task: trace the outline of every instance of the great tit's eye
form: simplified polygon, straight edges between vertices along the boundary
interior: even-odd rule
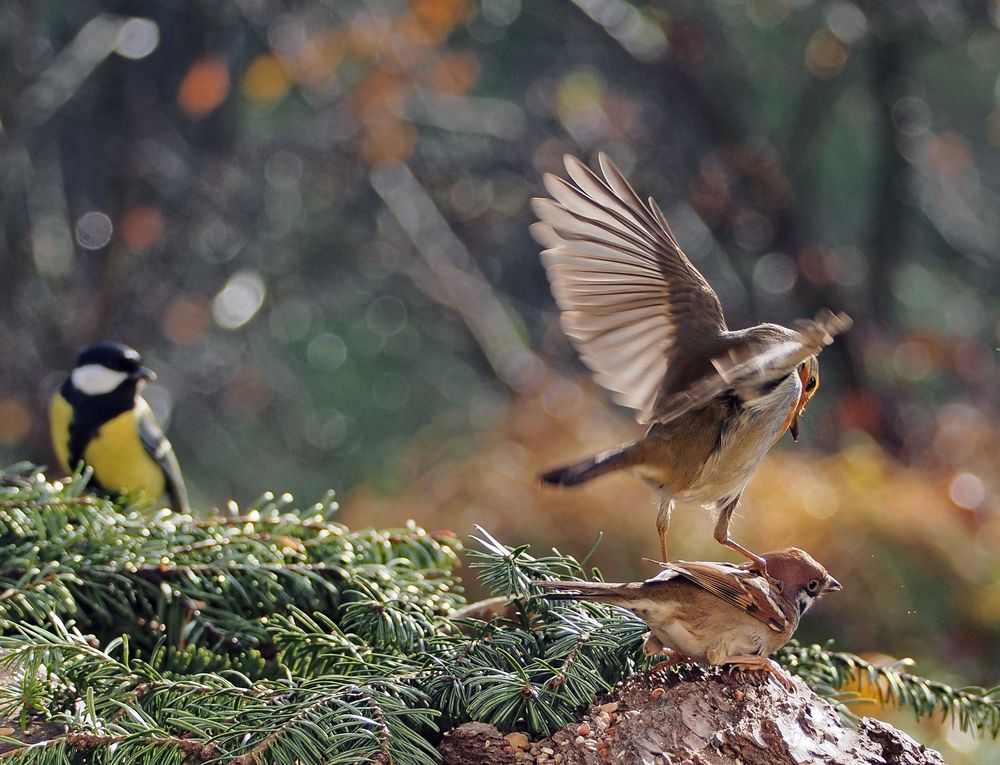
[[[815,375],[810,375],[807,381],[805,388],[805,392],[810,392],[816,389],[817,385],[817,379]]]
[[[819,590],[821,583],[818,579],[812,579],[807,584],[807,591],[811,594],[816,594]]]

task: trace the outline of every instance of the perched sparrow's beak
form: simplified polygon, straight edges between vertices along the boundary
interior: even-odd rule
[[[825,590],[831,592],[839,591],[843,589],[841,584],[832,576],[828,575]]]
[[[138,368],[132,375],[133,379],[149,381],[155,380],[157,376],[151,369],[143,366]]]

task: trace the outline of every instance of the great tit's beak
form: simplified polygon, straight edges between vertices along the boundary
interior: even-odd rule
[[[843,589],[842,585],[832,576],[828,575],[826,584],[825,591],[832,592],[839,591]]]
[[[152,381],[156,379],[156,374],[149,368],[142,366],[135,371],[132,376],[135,379],[139,380]]]

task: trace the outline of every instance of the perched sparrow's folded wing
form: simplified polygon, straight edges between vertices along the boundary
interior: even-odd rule
[[[848,315],[824,310],[814,320],[801,320],[795,323],[796,339],[773,344],[764,349],[756,348],[735,349],[712,361],[717,373],[701,379],[685,390],[670,397],[659,407],[656,415],[657,423],[666,424],[691,411],[705,405],[735,387],[758,380],[774,379],[789,373],[804,360],[819,353],[824,347],[832,343],[835,336],[850,328],[852,321]]]
[[[547,174],[544,183],[552,199],[533,199],[533,208],[540,221],[531,227],[534,237],[547,248],[540,255],[561,313],[561,324],[599,384],[611,391],[616,401],[637,411],[637,420],[647,422],[668,368],[678,354],[678,337],[689,348],[712,342],[727,328],[717,295],[683,252],[654,200],[644,203],[612,162],[602,154],[599,159],[605,178],[600,178],[579,160],[568,155],[564,160],[572,182]]]
[[[764,623],[774,630],[780,632],[786,628],[788,616],[782,608],[780,602],[780,593],[774,590],[766,577],[744,567],[721,563],[677,561],[663,564],[665,571],[674,571],[706,590]],[[661,580],[662,574],[647,583]]]

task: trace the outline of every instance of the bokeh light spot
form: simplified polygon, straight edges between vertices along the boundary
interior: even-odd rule
[[[110,218],[104,213],[97,211],[89,211],[79,218],[75,227],[75,237],[77,242],[82,248],[90,250],[100,249],[108,244],[113,232],[113,226]]]
[[[323,333],[315,337],[309,344],[306,351],[307,359],[312,365],[328,371],[337,370],[347,359],[347,345],[340,336],[330,333]]]
[[[930,372],[932,368],[932,362],[929,352],[923,343],[912,341],[905,341],[898,346],[892,356],[894,370],[904,379],[915,381],[925,378]]]
[[[805,58],[808,69],[815,75],[823,79],[833,78],[840,73],[846,64],[849,56],[849,52],[845,45],[828,29],[821,29],[813,34],[806,47]]]
[[[492,23],[501,26],[506,26],[512,23],[520,13],[522,8],[520,0],[482,0],[480,9],[480,13]]]
[[[986,496],[986,491],[983,483],[976,475],[966,472],[960,472],[950,482],[948,493],[951,500],[960,507],[967,509],[975,509],[983,502]]]
[[[753,273],[754,284],[762,291],[774,295],[782,295],[790,291],[797,281],[797,268],[795,262],[787,254],[773,252],[765,255],[756,262]]]
[[[0,441],[6,445],[12,445],[19,441],[27,435],[31,427],[32,421],[31,413],[25,402],[16,396],[0,400]]]
[[[158,25],[150,19],[137,17],[130,19],[123,24],[118,33],[115,43],[115,52],[124,58],[136,60],[149,56],[158,46],[160,38]]]
[[[212,304],[212,315],[217,325],[225,329],[235,330],[250,321],[263,304],[266,292],[265,284],[259,274],[253,271],[240,271],[233,275],[224,287],[215,297]]]
[[[188,71],[181,84],[178,96],[178,103],[182,110],[195,117],[201,117],[215,110],[224,100],[228,94],[230,83],[229,73],[224,61],[217,57],[206,57],[196,62]]]
[[[868,20],[864,13],[858,6],[850,2],[843,1],[832,3],[827,7],[824,16],[827,24],[831,31],[839,40],[848,45],[852,45],[860,40],[868,32]]]
[[[185,346],[194,346],[200,344],[210,325],[210,314],[207,302],[202,296],[176,298],[169,306],[164,314],[163,327],[164,335],[174,343]]]
[[[278,150],[266,160],[264,171],[266,179],[273,187],[284,190],[294,188],[301,179],[303,171],[303,161],[299,155],[287,150]]]
[[[284,64],[275,56],[271,54],[266,54],[257,57],[248,68],[245,74],[242,89],[244,94],[252,100],[261,103],[269,103],[277,101],[285,96],[291,85],[291,80]]]
[[[141,206],[130,209],[125,215],[121,223],[121,232],[126,244],[136,249],[147,249],[159,242],[165,232],[165,224],[162,214],[155,208],[147,206]]]
[[[394,335],[403,330],[407,324],[408,316],[405,304],[394,296],[386,295],[376,299],[369,304],[366,313],[366,324],[371,331],[379,335],[386,336]]]

